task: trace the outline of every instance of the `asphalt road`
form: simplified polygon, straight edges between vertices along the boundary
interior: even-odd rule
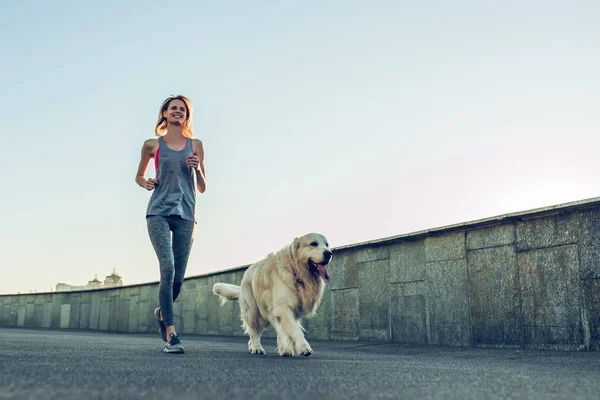
[[[247,340],[241,337],[181,336],[187,353],[180,355],[162,353],[162,342],[158,335],[55,330],[30,330],[2,328],[0,332],[0,399],[25,399],[312,399],[600,399],[600,352],[564,352],[432,347],[382,343],[310,341],[315,354],[309,357],[280,357],[275,351],[275,339],[264,339],[263,344],[268,354],[264,356],[250,355],[247,351]]]

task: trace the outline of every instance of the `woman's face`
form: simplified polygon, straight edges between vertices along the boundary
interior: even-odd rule
[[[169,102],[166,111],[163,112],[163,115],[166,119],[168,124],[182,125],[187,118],[187,111],[186,106],[184,102],[178,99],[174,99]]]

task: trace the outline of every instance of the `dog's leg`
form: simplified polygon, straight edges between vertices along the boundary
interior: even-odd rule
[[[243,321],[243,324],[245,331],[249,336],[248,348],[251,354],[262,355],[267,354],[261,344],[261,336],[263,329],[264,331],[265,324],[259,316],[255,316],[255,319],[250,323]]]
[[[248,348],[251,354],[262,355],[267,353],[261,345],[261,334],[267,323],[262,318],[255,303],[253,302],[243,301],[240,302],[241,318],[244,330],[249,336]]]
[[[281,356],[293,356],[296,354],[295,349],[294,342],[290,336],[284,330],[280,321],[277,321],[274,325],[277,332],[277,350]]]
[[[309,356],[314,352],[306,340],[299,324],[295,319],[292,310],[287,307],[279,307],[272,312],[275,317],[275,327],[277,331],[277,335],[278,351],[281,356],[290,356],[298,355]]]
[[[248,347],[251,354],[262,355],[266,354],[266,352],[262,346],[261,343],[261,333],[253,329],[249,329],[248,332],[250,338],[248,343]]]

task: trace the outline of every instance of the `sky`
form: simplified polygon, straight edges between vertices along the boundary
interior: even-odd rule
[[[207,191],[197,197],[198,227],[185,276],[191,276],[251,264],[307,232],[321,232],[334,247],[600,196],[598,137],[600,126],[600,2],[594,1],[315,1],[102,1],[25,1],[4,3],[0,15],[0,116],[2,144],[1,169],[0,293],[52,291],[58,282],[83,286],[97,274],[101,281],[115,269],[127,284],[159,281],[159,268],[144,219],[150,193],[134,182],[143,142],[152,137],[161,102],[170,94],[185,94],[194,104],[194,134],[204,143]]]

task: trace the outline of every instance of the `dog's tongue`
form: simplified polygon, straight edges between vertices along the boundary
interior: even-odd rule
[[[329,283],[330,279],[326,266],[322,264],[314,264],[317,266],[319,274],[323,279],[326,283]]]

